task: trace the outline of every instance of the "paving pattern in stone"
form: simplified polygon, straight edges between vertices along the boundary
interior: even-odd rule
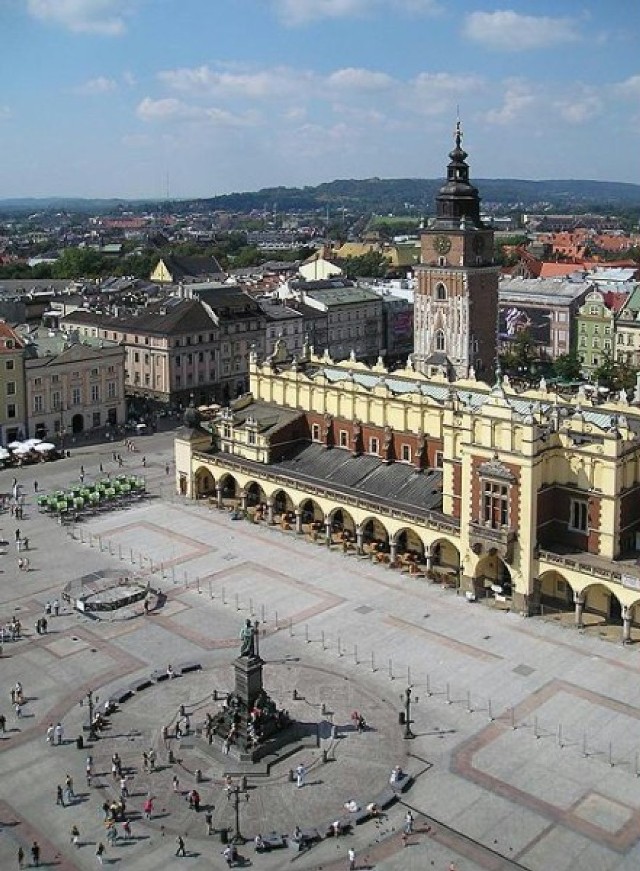
[[[95,867],[95,844],[103,835],[100,804],[116,790],[109,773],[109,757],[116,746],[132,773],[130,806],[138,813],[147,790],[157,797],[153,820],[133,819],[134,841],[108,849],[108,859],[138,871],[187,862],[194,868],[223,867],[219,839],[205,836],[203,821],[170,786],[175,771],[184,790],[192,785],[196,766],[204,770],[203,798],[214,806],[215,827],[233,825],[232,809],[220,784],[226,766],[187,739],[176,750],[177,763],[169,767],[158,731],[182,703],[200,713],[210,704],[212,690],[229,687],[239,627],[247,616],[260,620],[267,679],[282,702],[322,724],[320,747],[299,751],[309,767],[309,785],[298,791],[288,780],[288,762],[275,766],[269,778],[249,778],[249,800],[240,810],[244,833],[327,821],[350,796],[362,801],[384,786],[389,767],[398,759],[417,776],[413,787],[383,820],[359,826],[349,838],[325,841],[302,855],[286,852],[256,857],[249,845],[243,851],[259,867],[344,868],[347,846],[355,845],[360,866],[387,869],[447,868],[454,858],[458,869],[632,869],[640,858],[640,795],[637,685],[640,674],[637,647],[623,648],[566,627],[471,605],[451,592],[295,538],[295,534],[239,522],[205,505],[180,502],[163,470],[171,442],[167,435],[144,439],[152,499],[125,510],[97,515],[71,532],[36,512],[31,487],[37,475],[42,490],[72,481],[82,461],[88,472],[100,462],[109,468],[112,449],[84,448],[74,458],[19,473],[27,498],[27,517],[19,525],[32,540],[31,572],[18,572],[11,544],[16,523],[5,513],[0,520],[6,553],[0,560],[0,621],[18,613],[28,637],[3,647],[1,692],[8,730],[1,743],[0,867],[14,867],[17,845],[39,839],[45,860],[65,869]],[[50,620],[48,636],[37,636],[32,625],[69,579],[106,569],[145,575],[168,596],[159,613],[126,621],[94,620],[67,610]],[[49,747],[43,737],[48,722],[63,721],[70,740],[81,730],[87,707],[78,704],[90,688],[103,698],[125,682],[186,659],[202,662],[202,671],[149,688],[124,704],[92,751],[101,774],[89,790],[83,785],[84,755],[71,740],[61,747]],[[352,708],[362,709],[373,730],[360,737],[346,728],[333,748],[323,729],[331,722],[347,727]],[[397,719],[406,683],[413,685],[416,740],[404,743]],[[55,786],[70,772],[80,798],[71,809],[55,806]],[[23,681],[28,699],[20,721],[11,713],[8,690],[17,679]],[[408,805],[417,813],[416,833],[404,849],[398,834]],[[157,746],[162,770],[146,775],[140,762],[143,748]],[[174,859],[176,831],[187,831],[188,860]],[[69,844],[68,832],[76,821],[87,844],[77,851]],[[142,471],[138,457],[125,455],[126,468]],[[0,490],[10,490],[12,472],[3,472]],[[304,700],[293,702],[294,685]],[[322,764],[323,748],[333,761]]]

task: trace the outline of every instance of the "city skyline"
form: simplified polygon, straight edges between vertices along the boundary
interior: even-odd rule
[[[6,35],[0,117],[4,157],[0,170],[0,197],[57,196],[160,198],[204,197],[264,187],[313,185],[338,178],[441,177],[459,106],[473,177],[570,178],[638,182],[640,67],[636,55],[640,26],[632,0],[603,4],[565,0],[564,4],[513,2],[497,7],[466,0],[215,0],[5,0],[0,5],[0,23]]]

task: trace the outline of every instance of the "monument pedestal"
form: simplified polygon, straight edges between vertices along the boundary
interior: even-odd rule
[[[246,710],[251,711],[257,698],[263,691],[263,685],[262,672],[264,661],[258,656],[245,657],[237,657],[234,662],[235,676],[235,693],[241,700]]]

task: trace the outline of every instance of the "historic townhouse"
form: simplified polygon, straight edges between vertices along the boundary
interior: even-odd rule
[[[493,387],[477,379],[479,372],[492,370],[496,344],[497,270],[490,260],[491,232],[480,225],[477,191],[470,186],[459,131],[434,227],[425,232],[415,324],[416,354],[404,369],[388,372],[380,361],[370,368],[353,357],[338,363],[306,346],[292,362],[283,347],[266,360],[251,354],[250,392],[222,410],[216,420],[202,425],[194,408],[189,409],[175,442],[177,487],[188,498],[208,497],[220,507],[234,506],[255,522],[265,522],[375,560],[418,581],[450,584],[470,598],[494,597],[526,616],[544,609],[573,610],[580,626],[585,610],[621,624],[623,639],[629,639],[632,622],[640,622],[640,570],[636,564],[640,540],[640,390],[631,403],[625,394],[606,404],[597,404],[583,392],[563,399],[542,381],[537,389],[519,393],[500,375]]]

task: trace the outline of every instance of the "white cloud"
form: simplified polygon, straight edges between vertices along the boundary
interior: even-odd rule
[[[139,118],[146,122],[162,122],[197,121],[209,123],[215,126],[234,127],[253,126],[259,121],[254,113],[237,114],[215,107],[204,107],[191,105],[174,98],[166,98],[155,100],[147,96],[138,105],[136,111]]]
[[[407,108],[417,110],[424,115],[437,115],[450,110],[463,98],[467,98],[472,93],[476,93],[484,87],[482,79],[475,76],[454,75],[447,73],[421,73],[410,84],[408,89],[403,89],[403,99],[409,101]]]
[[[522,117],[531,110],[538,98],[528,83],[512,79],[507,85],[501,106],[490,110],[485,113],[485,118],[488,123],[500,125],[509,125]]]
[[[75,89],[78,94],[89,96],[96,96],[106,94],[115,91],[117,88],[116,80],[102,76],[100,76],[88,80],[84,83],[80,85]]]
[[[344,68],[333,72],[327,78],[327,84],[332,87],[336,87],[344,90],[365,91],[376,91],[385,90],[394,84],[394,80],[386,73],[359,68]]]
[[[439,6],[436,0],[273,0],[273,4],[278,16],[284,24],[291,26],[298,26],[325,19],[339,19],[370,16],[378,11],[392,15],[399,11],[409,14],[433,14],[439,11]]]
[[[604,104],[601,96],[592,89],[585,88],[582,92],[577,92],[570,97],[555,101],[554,105],[564,120],[572,124],[581,124],[596,117],[601,113]]]
[[[614,90],[617,95],[634,99],[640,99],[640,75],[634,75],[621,82],[617,83],[614,87]]]
[[[301,87],[311,77],[303,71],[280,67],[253,72],[249,71],[233,72],[218,72],[205,65],[198,67],[163,71],[158,74],[158,78],[170,89],[186,94],[255,99],[268,98],[281,98],[285,95],[298,93]]]
[[[60,26],[76,33],[89,33],[108,36],[119,36],[125,32],[125,15],[136,0],[131,0],[127,3],[123,0],[27,0],[27,10],[30,15],[38,20]]]
[[[466,37],[491,49],[514,52],[549,47],[578,40],[580,37],[576,30],[575,22],[568,18],[555,18],[543,16],[522,15],[511,10],[497,10],[493,12],[473,12],[467,18],[464,25],[463,32]]]

